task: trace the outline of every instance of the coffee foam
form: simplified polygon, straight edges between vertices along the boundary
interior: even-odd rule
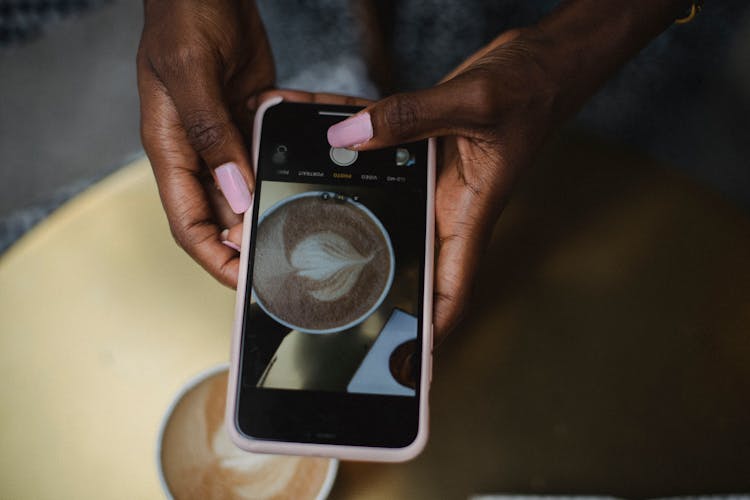
[[[324,231],[312,234],[298,243],[291,253],[290,261],[298,276],[310,279],[314,283],[308,293],[317,300],[328,302],[339,299],[352,290],[366,264],[372,261],[373,255],[363,256],[344,238],[338,234],[330,231]]]
[[[330,463],[330,459],[254,454],[243,451],[232,444],[223,425],[227,375],[225,371],[208,378],[186,393],[176,405],[164,429],[160,459],[166,484],[175,499],[298,499],[314,499],[324,484]]]
[[[390,245],[379,226],[362,210],[353,204],[312,196],[292,200],[271,212],[259,223],[253,272],[253,288],[259,302],[274,316],[302,330],[321,330],[334,329],[350,323],[365,315],[380,299],[389,282],[392,264]]]

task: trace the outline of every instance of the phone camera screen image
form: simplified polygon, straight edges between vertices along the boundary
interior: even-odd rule
[[[238,423],[241,431],[256,438],[380,446],[402,446],[414,437],[418,408],[423,307],[426,218],[427,141],[362,153],[328,146],[326,129],[356,112],[358,108],[283,103],[269,109],[264,117],[258,161],[245,302]],[[367,431],[361,425],[377,419]]]

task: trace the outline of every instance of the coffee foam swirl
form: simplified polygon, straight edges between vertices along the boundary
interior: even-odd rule
[[[161,444],[160,460],[166,485],[175,500],[218,500],[239,499],[270,500],[301,499],[309,500],[317,497],[326,480],[331,464],[330,459],[255,454],[243,451],[233,445],[224,426],[224,411],[226,403],[227,371],[223,371],[204,380],[184,394],[177,403],[164,429]]]
[[[347,239],[334,232],[326,231],[310,235],[298,243],[291,253],[290,263],[297,271],[298,275],[317,282],[314,288],[307,292],[318,300],[328,302],[337,300],[350,292],[356,283],[365,265],[373,259],[372,255],[366,257],[360,254]]]
[[[235,479],[225,485],[232,489],[237,498],[249,499],[266,498],[272,498],[283,492],[292,481],[299,465],[299,457],[278,457],[270,455],[253,454],[242,451],[231,443],[223,425],[214,432],[212,447],[217,459],[219,467],[225,471],[225,475]]]

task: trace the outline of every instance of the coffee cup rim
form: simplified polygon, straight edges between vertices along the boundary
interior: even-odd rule
[[[347,196],[346,201],[362,211],[372,220],[382,233],[386,242],[390,259],[390,268],[388,278],[382,292],[371,308],[354,320],[340,327],[313,330],[301,328],[282,319],[267,309],[256,293],[254,287],[251,287],[251,295],[262,310],[274,320],[290,329],[312,334],[327,334],[340,332],[355,327],[364,321],[370,316],[381,306],[391,289],[395,273],[395,255],[389,233],[377,216],[367,207]],[[258,218],[257,226],[258,228],[263,220],[281,207],[297,199],[308,197],[320,196],[327,194],[335,197],[338,193],[330,191],[307,191],[279,200],[270,207]]]
[[[229,371],[230,364],[227,362],[223,362],[203,370],[189,378],[180,388],[171,401],[161,420],[157,437],[156,456],[155,455],[159,481],[166,498],[169,500],[175,500],[167,484],[161,459],[164,434],[168,423],[178,404],[184,397],[187,393],[209,378],[225,371]],[[316,500],[326,500],[333,486],[338,471],[339,459],[328,457],[320,457],[328,460],[329,464],[326,472],[326,476],[316,497]],[[299,458],[311,458],[302,456]]]

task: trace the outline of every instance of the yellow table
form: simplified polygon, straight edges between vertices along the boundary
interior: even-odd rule
[[[467,322],[442,347],[436,358],[432,397],[432,435],[424,455],[405,465],[342,463],[332,498],[462,498],[477,492],[604,493],[633,496],[750,490],[750,224],[745,216],[713,195],[640,157],[584,140],[564,138],[548,149],[535,170],[522,183],[496,231]],[[217,284],[174,245],[169,233],[148,166],[144,159],[112,175],[58,210],[0,258],[0,498],[160,498],[155,465],[155,442],[160,419],[178,388],[195,373],[227,359],[234,293]]]

